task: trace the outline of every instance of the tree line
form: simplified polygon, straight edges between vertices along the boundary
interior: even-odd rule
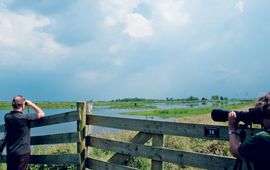
[[[228,97],[226,97],[218,95],[214,95],[209,98],[209,99],[205,97],[200,98],[192,96],[191,96],[187,98],[176,99],[174,98],[166,97],[166,99],[149,99],[134,97],[136,98],[127,98],[111,100],[113,102],[150,102],[167,101],[199,101],[216,100],[229,100]]]

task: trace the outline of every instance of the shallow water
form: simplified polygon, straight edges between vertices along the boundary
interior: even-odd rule
[[[127,112],[138,111],[138,109],[111,109],[107,107],[93,107],[93,109],[92,114],[97,115],[116,117],[127,118],[131,118],[148,120],[165,121],[175,121],[179,118],[164,118],[156,116],[143,116],[122,114],[120,113]],[[47,126],[43,127],[33,128],[31,132],[33,136],[39,135],[54,134],[58,133],[75,132],[77,128],[76,123],[77,122],[68,122],[70,123],[65,123],[54,125]],[[156,108],[162,109],[179,108],[183,108],[202,107],[209,106],[210,104],[195,103],[181,104],[167,104],[159,103],[157,104],[153,104],[158,107]],[[47,116],[66,112],[74,110],[75,109],[43,109],[46,115]],[[99,133],[103,131],[109,131],[111,132],[118,131],[117,129],[107,128],[103,127],[93,126],[92,131],[92,133]],[[10,111],[8,110],[0,110],[0,124],[4,124],[4,115]],[[28,113],[28,112],[27,108],[24,112],[25,114]],[[33,110],[30,110],[29,113],[33,113]],[[148,109],[143,109],[146,110]]]

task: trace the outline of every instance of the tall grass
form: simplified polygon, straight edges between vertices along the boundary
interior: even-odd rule
[[[164,143],[164,147],[174,149],[197,152],[202,153],[213,154],[225,156],[231,156],[229,150],[229,146],[228,142],[207,140],[201,139],[184,137],[174,136],[169,136],[165,135]],[[205,107],[207,108],[177,109],[170,109],[156,110],[144,112],[134,112],[130,114],[157,115],[163,117],[172,117],[191,116],[209,113],[215,107]],[[76,144],[60,144],[58,145],[46,145],[36,146],[32,148],[32,154],[57,154],[76,153]],[[129,141],[135,136],[136,132],[128,131],[120,131],[116,133],[104,132],[97,135],[100,137],[105,138],[113,140],[124,141]],[[149,159],[138,157],[133,157],[128,164],[129,166],[143,170],[150,170],[151,164],[151,160]],[[63,169],[70,170],[76,169],[76,166],[68,164],[62,165],[29,165],[29,170],[50,170],[52,169],[65,170]],[[106,161],[115,153],[110,151],[96,148],[91,148],[89,155],[90,157],[101,160]],[[190,169],[195,170],[200,168],[186,167],[188,166],[180,165],[165,162],[164,167],[165,170],[172,170],[183,169],[188,170]],[[251,106],[251,102],[249,103],[243,103],[231,105],[222,105],[218,107],[229,110],[233,110],[247,107]],[[151,139],[145,144],[147,145],[151,145]],[[1,168],[5,169],[5,165],[3,163],[0,167]]]
[[[167,109],[163,109],[144,111],[126,112],[121,113],[124,114],[135,115],[152,116],[157,116],[166,118],[167,117],[175,117],[192,116],[197,115],[208,114],[215,108],[219,108],[229,110],[233,110],[249,106],[255,102],[243,102],[245,103],[234,104],[216,105],[207,107],[193,108],[179,108]]]
[[[216,141],[193,138],[176,136],[169,136],[165,135],[164,143],[164,147],[172,149],[197,152],[201,153],[221,155],[224,156],[231,156],[229,150],[229,146],[228,142]],[[126,131],[121,131],[113,134],[108,132],[104,132],[98,135],[100,137],[113,140],[122,141],[129,141],[134,135],[135,137],[136,132]],[[133,157],[128,164],[129,166],[143,170],[151,170],[151,160],[146,158],[138,157]],[[90,157],[104,161],[107,161],[111,156],[115,153],[110,151],[94,148],[92,148],[90,155]],[[180,169],[191,170],[196,170],[200,168],[190,167],[182,165],[164,162],[164,170],[176,170]],[[151,145],[151,139],[145,144],[147,145]]]

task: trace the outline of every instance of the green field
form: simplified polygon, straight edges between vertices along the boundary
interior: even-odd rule
[[[112,109],[139,109],[137,110],[146,109],[156,109],[155,104],[162,104],[175,105],[179,104],[208,103],[212,103],[213,107],[221,107],[225,109],[232,109],[237,108],[241,105],[245,105],[250,103],[254,103],[254,100],[198,100],[190,100],[186,99],[178,100],[167,100],[147,99],[143,99],[133,98],[135,99],[123,100],[101,101],[93,101],[95,107],[103,106]],[[165,109],[157,111],[141,112],[137,112],[127,113],[129,114],[152,115],[158,115],[163,117],[167,117],[179,115],[192,114],[197,114],[198,112],[202,112],[202,110],[207,112],[212,109],[212,107],[204,108],[200,108],[196,109],[197,108],[187,109]],[[35,102],[38,106],[44,109],[69,108],[76,108],[76,101],[72,102]],[[0,110],[8,110],[12,109],[11,102],[6,102],[2,101],[0,104]],[[228,104],[230,103],[239,103],[237,104]]]
[[[49,109],[66,108],[76,108],[76,102],[34,102],[40,107],[45,109]],[[0,110],[8,110],[12,109],[11,102],[0,102]]]
[[[181,117],[187,116],[196,122],[199,122],[197,115],[208,114],[214,108],[220,108],[228,110],[234,110],[251,108],[255,101],[250,101],[237,101],[236,104],[231,104],[227,101],[223,102],[219,101],[210,101],[216,104],[210,107],[196,108],[158,109],[146,111],[141,111],[140,108],[146,108],[152,104],[161,103],[172,104],[178,104],[185,103],[182,101],[151,101],[153,102],[147,101],[136,101],[136,106],[134,101],[122,101],[100,102],[94,102],[94,106],[105,106],[111,108],[131,108],[133,109],[138,107],[138,112],[124,113],[127,114],[131,114],[151,116],[170,117]],[[212,141],[208,140],[184,137],[172,136],[167,136],[166,134],[164,141],[164,147],[173,149],[189,151],[201,153],[221,155],[222,156],[232,156],[229,151],[229,146],[228,142],[218,141]],[[76,145],[65,144],[63,145],[55,145],[35,146],[32,151],[33,154],[55,154],[72,153],[76,152]],[[98,135],[104,138],[118,140],[129,141],[135,134],[134,132],[126,131],[120,131],[116,133],[104,132]],[[76,102],[37,102],[38,105],[43,108],[65,108],[76,107]],[[136,158],[132,158],[128,165],[132,167],[137,168],[143,170],[150,170],[151,160],[143,158]],[[114,153],[110,151],[105,151],[94,147],[91,151],[89,156],[93,158],[98,159],[105,161],[111,157]],[[74,169],[76,168],[72,165],[67,164],[59,166],[53,165],[30,165],[29,169],[33,170],[44,169]],[[164,170],[175,170],[179,169],[194,170],[198,170],[198,168],[187,167],[174,164],[164,163]],[[11,109],[10,102],[0,102],[0,109]],[[5,169],[5,164],[0,164],[0,168]],[[151,145],[149,144],[150,140],[147,144]]]
[[[127,112],[121,113],[124,114],[134,115],[153,116],[157,116],[166,118],[171,117],[194,116],[193,115],[207,114],[210,113],[213,109],[218,108],[228,110],[235,110],[241,108],[248,107],[255,103],[253,102],[255,101],[245,101],[247,102],[243,102],[236,104],[231,104],[215,105],[207,107],[193,108],[181,108],[165,109],[161,109],[145,111]]]

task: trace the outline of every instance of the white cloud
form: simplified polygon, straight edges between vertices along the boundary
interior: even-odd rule
[[[139,3],[135,0],[113,0],[115,1],[108,0],[104,0],[100,2],[101,6],[101,10],[102,10],[105,16],[105,25],[107,25],[109,27],[114,26],[121,23],[125,22],[126,18],[128,14],[132,13],[132,11],[138,4]]]
[[[144,18],[142,15],[138,14],[134,13],[136,14],[128,14],[127,17],[127,25],[124,31],[124,33],[127,33],[130,37],[137,38],[145,38],[145,37],[153,35],[153,31],[152,29],[151,22]]]
[[[53,37],[48,34],[41,31],[41,29],[51,24],[51,20],[47,17],[41,16],[30,12],[18,13],[14,13],[9,11],[5,9],[1,9],[0,14],[0,44],[1,54],[0,65],[2,68],[7,67],[12,64],[15,65],[17,64],[21,66],[21,69],[27,68],[28,69],[37,68],[42,69],[40,68],[47,69],[55,63],[55,65],[57,60],[61,59],[61,55],[66,54],[66,49],[61,46],[61,45],[54,41]]]
[[[159,0],[158,2],[154,1],[152,5],[153,5],[153,11],[156,20],[161,20],[161,22],[165,22],[166,24],[170,24],[169,26],[173,25],[178,26],[184,25],[188,24],[191,20],[189,14],[184,10],[185,8],[185,1],[183,0]]]
[[[236,3],[235,8],[237,9],[242,13],[244,13],[245,5],[245,4],[244,0],[240,0]]]
[[[104,17],[104,24],[109,28],[119,26],[123,28],[122,33],[126,33],[128,35],[132,38],[143,38],[153,36],[159,29],[161,27],[165,28],[166,31],[173,29],[189,24],[191,20],[189,13],[185,9],[185,0],[161,0],[155,1],[149,0],[145,1],[125,0],[116,0],[114,1],[104,0],[100,3],[101,7]],[[142,6],[146,6],[151,10],[146,17],[143,11],[137,13],[136,10]]]
[[[31,41],[28,40],[31,40],[36,39],[36,36],[39,36],[37,31],[34,30],[37,28],[41,28],[50,24],[50,23],[49,19],[45,17],[37,16],[31,13],[19,15],[19,14],[12,13],[7,11],[1,11],[0,14],[0,43],[12,47],[30,45],[31,47]],[[30,43],[25,43],[28,42]]]

